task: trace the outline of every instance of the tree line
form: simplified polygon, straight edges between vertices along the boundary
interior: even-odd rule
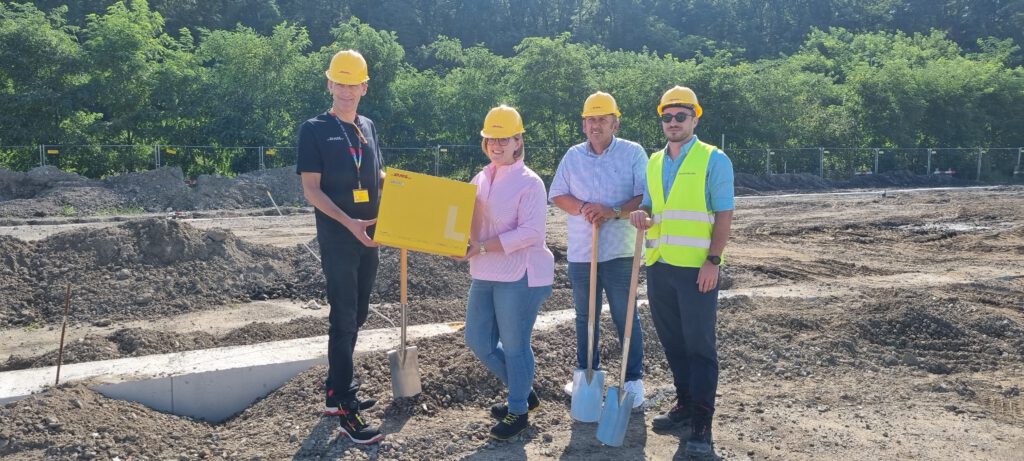
[[[154,5],[200,8],[207,4],[250,5],[245,14],[280,23],[219,29],[174,22],[142,0],[74,3],[109,3],[103,11],[82,13],[82,7],[0,2],[0,145],[65,144],[181,144],[235,146],[293,146],[297,125],[330,105],[323,73],[334,51],[352,47],[364,53],[370,65],[370,89],[360,108],[376,121],[385,146],[475,144],[485,111],[500,103],[513,104],[525,117],[528,145],[565,146],[581,141],[580,110],[585,97],[598,89],[615,95],[623,112],[621,135],[653,147],[663,142],[655,110],[662,91],[678,83],[694,87],[706,111],[697,132],[716,143],[724,134],[727,147],[843,146],[847,147],[1024,146],[1024,70],[1015,38],[982,37],[968,49],[944,31],[934,29],[911,33],[810,27],[786,53],[752,59],[738,47],[693,47],[688,58],[667,51],[612,49],[600,43],[621,35],[613,29],[602,31],[608,37],[580,40],[581,33],[565,26],[565,15],[617,11],[625,4],[659,4],[662,9],[729,4],[749,13],[761,7],[736,1],[644,2],[462,2],[444,14],[464,13],[470,4],[509,10],[473,13],[476,38],[439,37],[409,52],[401,37],[420,33],[417,23],[387,31],[352,16],[340,22],[316,26],[281,16],[291,2],[153,1]],[[520,21],[539,21],[528,9],[563,5],[566,10],[548,19],[570,32],[521,38],[505,53],[481,37],[503,38]],[[361,2],[345,2],[349,11],[413,16],[396,4],[435,5],[441,1],[380,2],[375,13]],[[719,21],[707,27],[718,32],[736,26]],[[256,4],[278,5],[263,16]],[[316,46],[311,33],[330,32]],[[210,27],[224,25],[209,17]],[[829,5],[864,3],[832,1]],[[338,2],[321,0],[325,8]]]

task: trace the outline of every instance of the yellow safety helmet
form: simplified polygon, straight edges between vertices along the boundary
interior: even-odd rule
[[[613,96],[607,93],[598,91],[589,96],[586,100],[583,107],[582,117],[599,116],[613,114],[617,117],[621,115],[618,107],[616,101]]]
[[[668,105],[681,104],[690,105],[694,108],[696,117],[700,118],[702,115],[702,109],[693,90],[687,87],[680,86],[676,86],[664,93],[658,108],[658,114],[662,116],[663,108]]]
[[[483,128],[480,133],[483,138],[507,138],[525,132],[521,116],[516,109],[503,104],[490,110],[486,116],[484,121]]]
[[[367,63],[361,54],[354,50],[344,50],[335,54],[332,59],[329,67],[325,72],[327,78],[335,83],[347,85],[353,85],[367,82],[369,79]]]

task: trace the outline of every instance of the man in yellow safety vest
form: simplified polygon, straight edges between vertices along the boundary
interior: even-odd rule
[[[653,320],[672,372],[678,403],[667,413],[653,418],[653,429],[663,430],[689,423],[692,431],[685,447],[688,456],[710,456],[714,454],[711,429],[719,371],[715,331],[719,275],[725,246],[729,236],[734,206],[734,175],[730,159],[718,148],[700,141],[694,133],[703,110],[691,88],[676,86],[663,94],[658,110],[668,145],[652,155],[648,164],[646,193],[639,209],[630,214],[630,222],[640,230],[647,230],[646,254],[648,295]]]

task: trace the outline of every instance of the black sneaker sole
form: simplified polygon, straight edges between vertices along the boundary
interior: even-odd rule
[[[490,413],[491,417],[499,421],[503,419],[507,414],[507,406],[506,409],[505,414],[501,414],[500,416],[492,409]],[[543,405],[539,402],[538,405],[532,408],[528,408],[528,414],[536,411]]]
[[[517,436],[526,430],[530,426],[527,426],[516,432],[505,437],[499,436],[489,431],[489,436],[494,439],[504,441],[511,439]]]
[[[382,433],[368,439],[361,439],[357,438],[351,434],[343,428],[341,430],[344,435],[353,443],[365,445],[377,443],[381,441],[386,435]]]

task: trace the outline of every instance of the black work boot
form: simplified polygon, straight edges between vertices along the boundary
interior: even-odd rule
[[[502,403],[491,406],[490,413],[492,417],[498,420],[503,420],[508,413],[508,407],[506,403]],[[528,413],[531,413],[540,407],[541,403],[535,391],[531,390],[531,391],[528,397]]]
[[[384,436],[377,426],[372,426],[366,423],[359,413],[359,402],[354,400],[346,404],[338,405],[340,424],[342,431],[352,442],[359,444],[370,444],[379,442]]]
[[[508,413],[498,424],[491,428],[490,433],[490,437],[500,440],[507,440],[517,435],[527,429],[528,425],[528,414],[519,415],[512,413]]]
[[[691,407],[681,403],[676,405],[666,413],[653,418],[652,423],[652,429],[657,430],[667,430],[682,426],[690,423],[692,415]]]
[[[691,434],[686,444],[685,454],[689,457],[699,459],[713,459],[714,452],[712,434],[712,416],[709,414],[694,414],[692,418],[692,423]]]

